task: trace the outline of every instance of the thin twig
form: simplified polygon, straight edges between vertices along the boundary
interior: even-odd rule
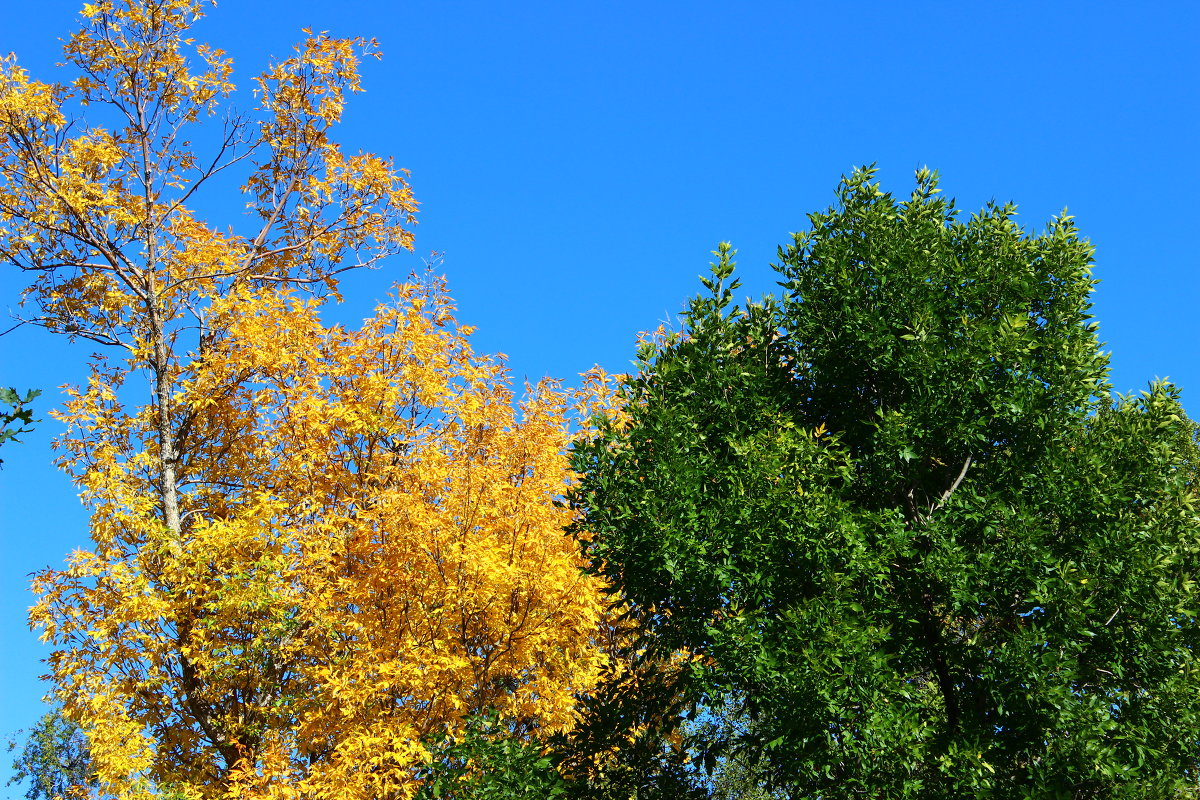
[[[14,325],[2,332],[0,332],[0,337],[8,334],[25,324],[29,322],[28,320],[20,320]]]

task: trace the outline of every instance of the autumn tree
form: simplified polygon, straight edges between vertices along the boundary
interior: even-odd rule
[[[732,702],[741,726],[716,730],[706,746],[764,789],[796,797],[1174,797],[1196,785],[1200,701],[1197,479],[1197,432],[1170,384],[1156,383],[1139,396],[1113,398],[1090,307],[1092,248],[1065,215],[1035,236],[1017,226],[1014,205],[990,205],[965,221],[938,191],[936,175],[923,170],[909,199],[896,200],[865,169],[842,181],[836,206],[810,216],[811,226],[778,252],[781,296],[737,306],[731,249],[722,245],[705,293],[691,302],[682,329],[646,340],[623,390],[623,411],[576,449],[574,465],[584,476],[575,495],[594,560],[665,649],[685,648],[698,655],[695,701],[720,710]]]
[[[461,730],[473,716],[494,710],[514,739],[545,736],[573,724],[575,693],[592,685],[604,661],[593,637],[603,606],[596,582],[583,575],[576,543],[561,534],[571,512],[553,502],[567,488],[565,396],[545,385],[517,406],[500,364],[472,355],[438,286],[410,286],[355,332],[320,324],[316,304],[281,292],[234,294],[213,303],[210,317],[221,335],[182,377],[176,398],[186,417],[184,547],[176,556],[152,490],[159,478],[145,443],[153,441],[154,407],[126,410],[118,396],[121,368],[98,371],[90,387],[67,403],[69,464],[93,509],[93,550],[74,554],[69,569],[41,575],[35,618],[58,648],[50,660],[69,714],[85,721],[99,773],[111,781],[145,774],[161,787],[198,795],[406,797],[417,785],[414,772],[430,755],[426,742]]]
[[[37,577],[33,620],[54,647],[49,669],[66,716],[84,730],[101,791],[121,797],[409,797],[433,739],[458,734],[472,717],[491,712],[520,740],[546,736],[573,723],[575,696],[593,682],[605,661],[592,636],[602,610],[598,581],[583,575],[577,544],[561,534],[573,512],[554,503],[572,479],[565,460],[567,397],[547,383],[517,399],[501,362],[472,354],[439,279],[407,282],[357,330],[326,324],[319,317],[343,270],[372,266],[411,245],[415,202],[400,170],[373,154],[346,155],[331,137],[347,98],[359,88],[357,60],[375,44],[314,34],[256,79],[257,107],[245,114],[230,109],[232,64],[221,51],[187,38],[204,4],[190,0],[114,0],[85,6],[83,27],[65,43],[71,83],[39,83],[10,59],[0,72],[0,257],[32,275],[25,299],[29,321],[121,354],[96,359],[89,385],[72,391],[64,411],[63,461],[91,510],[91,546]],[[241,172],[245,230],[205,224],[198,209],[219,206],[221,179]]]

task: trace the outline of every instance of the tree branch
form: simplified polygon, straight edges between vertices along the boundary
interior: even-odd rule
[[[944,506],[950,497],[959,487],[963,481],[973,461],[973,456],[969,454],[966,459],[958,475],[950,487],[943,493],[939,499],[930,509],[931,514]]]

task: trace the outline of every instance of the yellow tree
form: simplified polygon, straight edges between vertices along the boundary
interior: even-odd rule
[[[414,202],[401,172],[373,155],[346,156],[330,137],[348,94],[359,89],[356,62],[374,43],[314,35],[257,79],[258,108],[250,116],[214,115],[233,90],[229,59],[186,38],[202,7],[191,0],[116,0],[85,6],[83,28],[68,40],[65,54],[79,75],[71,84],[40,84],[9,59],[0,71],[0,257],[34,275],[26,297],[37,324],[125,351],[119,362],[97,361],[89,385],[73,393],[65,409],[65,463],[92,509],[92,548],[74,553],[66,569],[39,575],[33,620],[55,646],[50,670],[67,714],[85,728],[104,792],[130,797],[164,791],[187,797],[408,797],[428,740],[457,733],[472,712],[495,709],[517,735],[543,735],[573,724],[575,695],[592,685],[605,664],[594,636],[603,608],[599,583],[582,575],[576,543],[561,534],[572,513],[555,503],[572,477],[564,459],[566,398],[547,384],[516,405],[503,365],[471,353],[440,282],[404,284],[358,331],[326,326],[318,316],[325,297],[337,295],[336,275],[410,247]],[[248,231],[224,230],[201,222],[196,206],[218,174],[243,169]],[[126,383],[147,381],[152,402],[131,405]]]

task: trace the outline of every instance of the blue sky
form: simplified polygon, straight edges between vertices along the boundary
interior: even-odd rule
[[[462,321],[477,327],[476,349],[507,354],[516,378],[572,377],[596,363],[616,372],[628,366],[636,334],[675,317],[720,240],[733,241],[747,294],[772,289],[774,248],[806,224],[805,213],[828,206],[841,173],[877,161],[885,189],[906,195],[918,166],[940,169],[943,189],[968,213],[991,199],[1018,202],[1023,224],[1035,230],[1066,206],[1097,249],[1095,310],[1120,392],[1139,390],[1155,377],[1169,376],[1184,388],[1184,405],[1200,416],[1200,276],[1194,194],[1200,117],[1200,5],[1191,2],[959,3],[641,2],[563,3],[224,0],[196,29],[196,36],[230,52],[242,87],[273,56],[287,55],[303,27],[378,38],[385,58],[364,65],[365,94],[353,98],[341,138],[350,148],[389,154],[412,171],[411,184],[422,205],[415,255],[348,279],[338,317],[356,321],[431,251],[440,251]],[[24,328],[0,338],[0,383],[47,389],[37,408],[44,423],[20,445],[5,445],[0,483],[0,736],[37,718],[42,650],[25,625],[27,573],[53,564],[86,541],[86,521],[68,481],[54,470],[48,443],[59,428],[44,412],[59,400],[56,385],[80,380],[91,349]],[[79,2],[44,0],[6,4],[0,53],[13,52],[39,78],[54,79],[60,39],[73,29]],[[22,275],[0,266],[0,303],[14,307]]]

